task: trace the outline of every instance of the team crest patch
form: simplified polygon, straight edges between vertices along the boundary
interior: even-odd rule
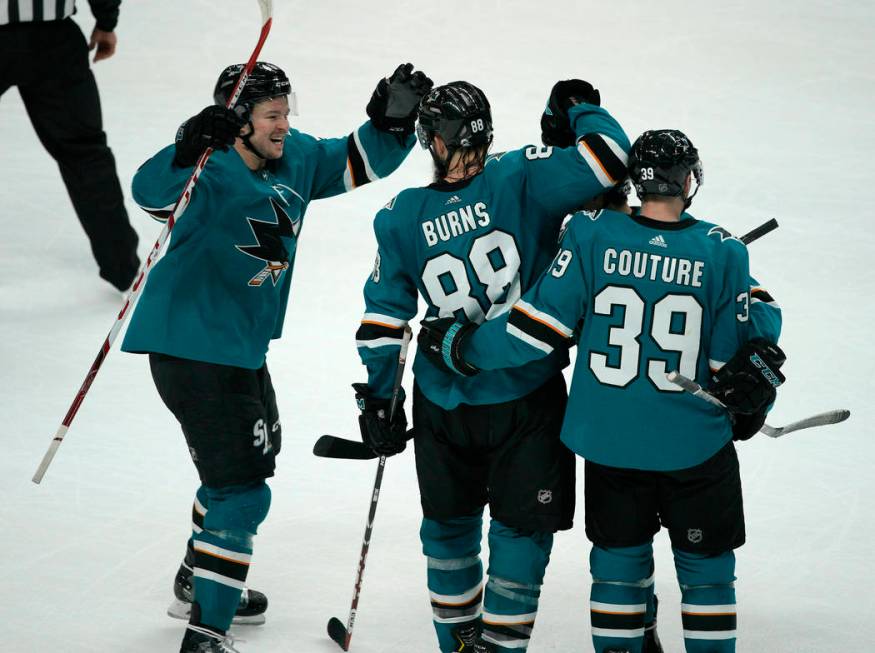
[[[688,539],[691,543],[696,544],[701,543],[703,539],[703,530],[696,528],[688,529],[687,536]]]
[[[722,242],[729,240],[736,240],[741,241],[725,229],[721,227],[717,226],[713,226],[708,232],[709,236],[715,235],[719,236]]]
[[[537,496],[539,503],[544,504],[549,504],[552,500],[552,491],[550,490],[542,489],[538,491],[538,496]]]
[[[261,286],[269,276],[276,287],[283,272],[289,268],[288,251],[282,241],[282,237],[296,237],[300,231],[301,221],[300,217],[293,221],[274,198],[269,199],[277,222],[260,221],[250,217],[246,218],[257,242],[257,245],[235,245],[236,249],[243,253],[265,262],[265,267],[249,280],[248,285],[255,287]]]

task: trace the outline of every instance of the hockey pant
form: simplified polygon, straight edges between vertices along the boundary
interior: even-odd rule
[[[592,579],[590,609],[592,637],[595,653],[602,653],[611,649],[626,650],[630,653],[641,653],[645,628],[654,618],[654,570],[652,542],[640,546],[619,548],[592,547],[590,558]],[[734,583],[735,556],[732,550],[712,557],[673,549],[676,571],[682,594],[682,617],[686,653],[734,653],[736,614]]]
[[[551,533],[523,532],[492,519],[489,530],[489,558],[488,577],[484,594],[482,565],[480,557],[482,530],[482,514],[440,521],[423,518],[420,534],[427,563],[427,579],[439,647],[442,652],[468,650],[460,634],[474,627],[478,632],[482,627],[482,638],[501,651],[525,651],[534,625],[542,583],[552,547],[553,537]]]
[[[252,553],[252,541],[258,526],[267,517],[271,496],[268,485],[263,480],[254,483],[216,488],[212,488],[202,485],[197,492],[193,508],[192,538],[194,547],[193,602],[190,623],[207,627],[222,633],[227,631],[235,614],[246,579]]]

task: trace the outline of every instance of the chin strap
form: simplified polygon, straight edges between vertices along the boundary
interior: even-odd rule
[[[257,149],[251,142],[251,137],[254,133],[254,126],[250,120],[246,123],[250,128],[250,132],[244,136],[240,136],[241,139],[245,147],[256,156],[260,159],[266,161],[267,157],[257,150]]]

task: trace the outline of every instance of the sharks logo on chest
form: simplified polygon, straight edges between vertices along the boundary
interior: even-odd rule
[[[261,286],[269,277],[272,281],[274,286],[278,284],[283,272],[289,269],[289,252],[282,241],[283,237],[292,238],[298,235],[301,225],[301,217],[293,221],[279,203],[274,198],[270,198],[270,203],[276,218],[275,222],[262,221],[250,217],[246,217],[257,244],[253,245],[235,245],[236,249],[243,253],[265,262],[265,266],[254,276],[249,280],[248,285],[255,287]]]

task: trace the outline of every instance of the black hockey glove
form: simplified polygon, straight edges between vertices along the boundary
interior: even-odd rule
[[[389,78],[381,79],[373,93],[366,108],[367,114],[377,129],[395,134],[402,140],[414,132],[418,105],[422,97],[431,90],[434,82],[421,71],[413,72],[413,65],[409,63],[398,66]]]
[[[756,413],[748,415],[738,413],[733,416],[733,423],[732,427],[733,435],[733,440],[740,441],[748,440],[760,430],[765,422],[767,413],[768,405]]]
[[[246,121],[233,111],[219,105],[211,105],[183,123],[177,131],[175,142],[176,151],[174,161],[179,167],[189,167],[194,165],[207,147],[226,151],[235,141]]]
[[[461,347],[466,338],[472,334],[479,326],[474,323],[461,323],[451,317],[426,320],[421,321],[421,327],[417,340],[419,350],[436,366],[445,371],[465,376],[472,376],[478,373],[479,369],[464,360],[461,354]]]
[[[359,425],[363,442],[379,455],[391,456],[402,452],[406,449],[407,435],[407,421],[403,406],[404,395],[403,390],[399,398],[394,417],[390,422],[389,416],[390,400],[372,396],[370,389],[366,383],[356,383],[352,385],[356,393],[355,397],[359,408],[363,412],[359,417]]]
[[[745,343],[736,353],[712,378],[709,392],[725,404],[728,410],[735,416],[753,416],[761,413],[765,421],[765,412],[774,401],[777,389],[786,379],[779,369],[786,359],[784,352],[777,345],[760,338]]]
[[[570,125],[568,111],[572,106],[583,103],[600,106],[600,93],[588,82],[577,79],[558,81],[552,88],[544,113],[541,118],[541,138],[544,145],[558,147],[569,147],[574,145],[577,136]]]

